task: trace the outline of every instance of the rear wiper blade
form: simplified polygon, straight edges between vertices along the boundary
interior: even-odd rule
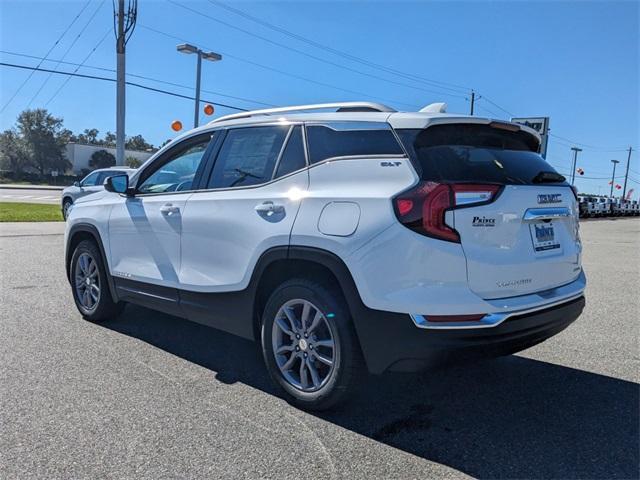
[[[565,177],[556,172],[550,171],[541,171],[532,179],[532,183],[560,183],[566,181]]]

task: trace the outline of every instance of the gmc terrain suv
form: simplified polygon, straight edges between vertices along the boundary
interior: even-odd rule
[[[130,179],[127,175],[109,177],[102,192],[78,200],[70,212],[66,232],[66,268],[77,308],[86,319],[97,322],[117,315],[127,301],[166,312],[259,342],[269,374],[291,402],[306,408],[326,408],[345,398],[365,368],[373,374],[391,370],[413,371],[444,362],[510,354],[534,345],[562,331],[579,316],[584,306],[585,276],[582,269],[576,193],[538,153],[540,138],[533,130],[513,123],[444,113],[444,104],[434,104],[414,113],[398,112],[384,105],[353,102],[261,110],[225,116],[180,136],[149,159]]]

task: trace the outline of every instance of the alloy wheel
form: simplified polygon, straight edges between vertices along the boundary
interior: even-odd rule
[[[278,311],[272,327],[272,345],[276,363],[284,379],[294,387],[305,392],[314,392],[323,387],[331,377],[338,359],[339,351],[332,328],[327,316],[331,318],[333,314],[325,314],[317,307],[309,301],[301,299],[294,299],[285,303]]]
[[[88,253],[84,252],[78,256],[76,263],[75,274],[75,290],[77,299],[84,309],[90,312],[96,308],[99,302],[101,293],[99,271],[97,261]]]

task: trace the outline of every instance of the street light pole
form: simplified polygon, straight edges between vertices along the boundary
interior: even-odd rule
[[[632,147],[629,147],[628,154],[625,177],[623,191],[622,198],[624,199],[626,195],[627,184],[629,169],[630,158],[631,158]]]
[[[191,54],[196,53],[197,59],[195,97],[194,120],[194,128],[198,127],[199,123],[199,107],[200,101],[201,79],[201,69],[202,59],[213,61],[219,61],[223,58],[221,55],[214,52],[206,52],[191,44],[181,44],[177,46],[177,51],[187,54]]]
[[[619,163],[619,161],[617,160],[611,160],[611,161],[613,164],[613,170],[612,177],[610,194],[610,198],[613,198],[613,190],[615,182],[615,172],[617,163]]]
[[[574,185],[575,174],[577,161],[577,153],[583,150],[577,147],[572,147],[571,149],[574,153],[572,165],[571,184],[572,185]]]

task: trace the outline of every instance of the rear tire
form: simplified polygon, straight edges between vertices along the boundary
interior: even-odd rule
[[[360,377],[364,372],[361,352],[347,306],[340,291],[308,279],[292,279],[280,285],[272,294],[268,300],[262,316],[261,341],[263,355],[270,377],[284,392],[288,401],[301,408],[311,410],[321,410],[329,408],[344,400],[354,391]]]
[[[95,322],[99,322],[116,316],[123,310],[124,302],[114,302],[110,290],[105,266],[100,251],[95,243],[90,240],[82,240],[74,251],[71,261],[70,278],[74,300],[77,308],[85,319]]]

